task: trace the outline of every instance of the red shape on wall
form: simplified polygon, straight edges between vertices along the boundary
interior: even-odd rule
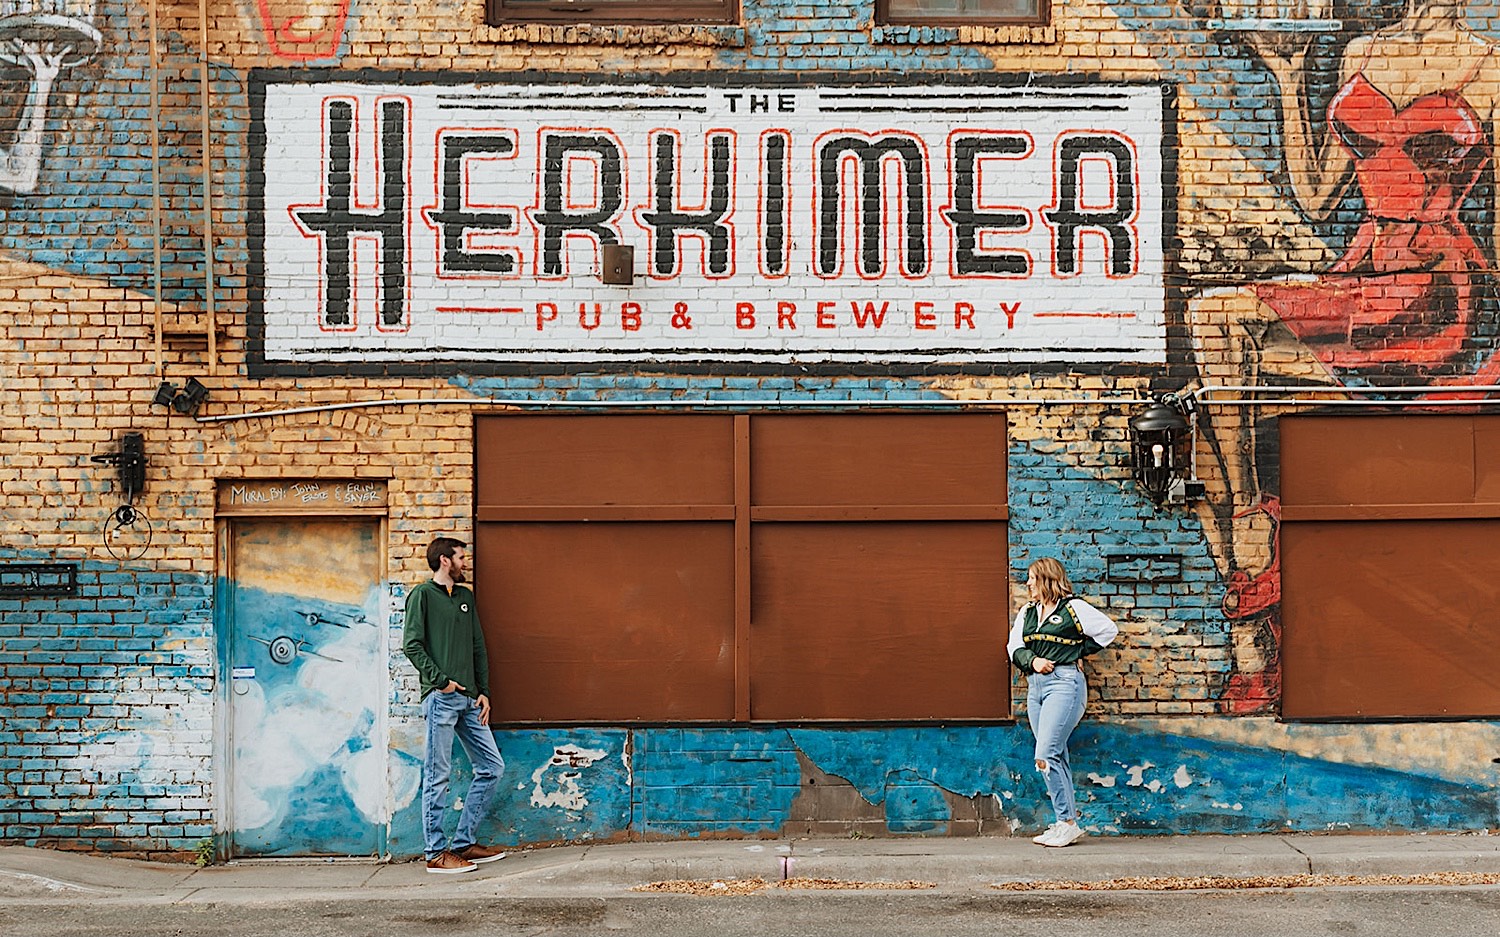
[[[1256,286],[1258,295],[1323,362],[1340,369],[1405,366],[1419,372],[1448,366],[1465,352],[1480,298],[1476,276],[1489,265],[1460,216],[1460,209],[1489,160],[1485,124],[1457,90],[1426,94],[1400,107],[1358,72],[1344,86],[1329,107],[1329,127],[1350,155],[1367,215],[1341,259],[1315,283],[1269,283]]]
[[[277,57],[301,61],[332,57],[337,51],[347,19],[351,0],[256,0],[256,5],[273,52]]]

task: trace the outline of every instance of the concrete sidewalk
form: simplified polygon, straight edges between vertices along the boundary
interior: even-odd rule
[[[362,899],[605,898],[635,895],[630,888],[655,881],[801,877],[867,882],[914,880],[936,883],[938,893],[976,893],[996,882],[1050,880],[1100,881],[1135,876],[1412,875],[1443,872],[1500,873],[1500,836],[1480,834],[1380,835],[1266,835],[1244,836],[1090,837],[1067,849],[1045,849],[1018,837],[851,840],[831,839],[686,842],[581,846],[522,851],[462,875],[432,875],[418,862],[383,863],[357,860],[251,860],[204,868],[99,857],[23,847],[0,847],[0,903],[98,901],[146,904],[203,903],[268,904],[356,897]]]

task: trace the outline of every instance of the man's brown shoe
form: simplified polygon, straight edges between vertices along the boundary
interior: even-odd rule
[[[474,844],[455,854],[460,858],[471,863],[480,864],[499,860],[506,857],[506,853],[498,849],[477,844]]]
[[[427,872],[438,874],[454,874],[474,871],[477,867],[473,862],[469,861],[450,851],[444,851],[434,858],[427,861]]]

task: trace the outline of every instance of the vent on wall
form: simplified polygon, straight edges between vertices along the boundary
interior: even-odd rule
[[[77,564],[0,564],[0,597],[58,597],[73,596],[77,594]]]

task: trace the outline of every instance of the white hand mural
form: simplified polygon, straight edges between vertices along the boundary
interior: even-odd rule
[[[0,149],[0,186],[18,193],[29,193],[36,190],[39,178],[48,104],[56,80],[61,72],[89,61],[98,51],[103,38],[92,24],[93,2],[58,3],[41,0],[23,0],[0,5],[0,60],[26,69],[31,77],[15,139],[9,149]]]

